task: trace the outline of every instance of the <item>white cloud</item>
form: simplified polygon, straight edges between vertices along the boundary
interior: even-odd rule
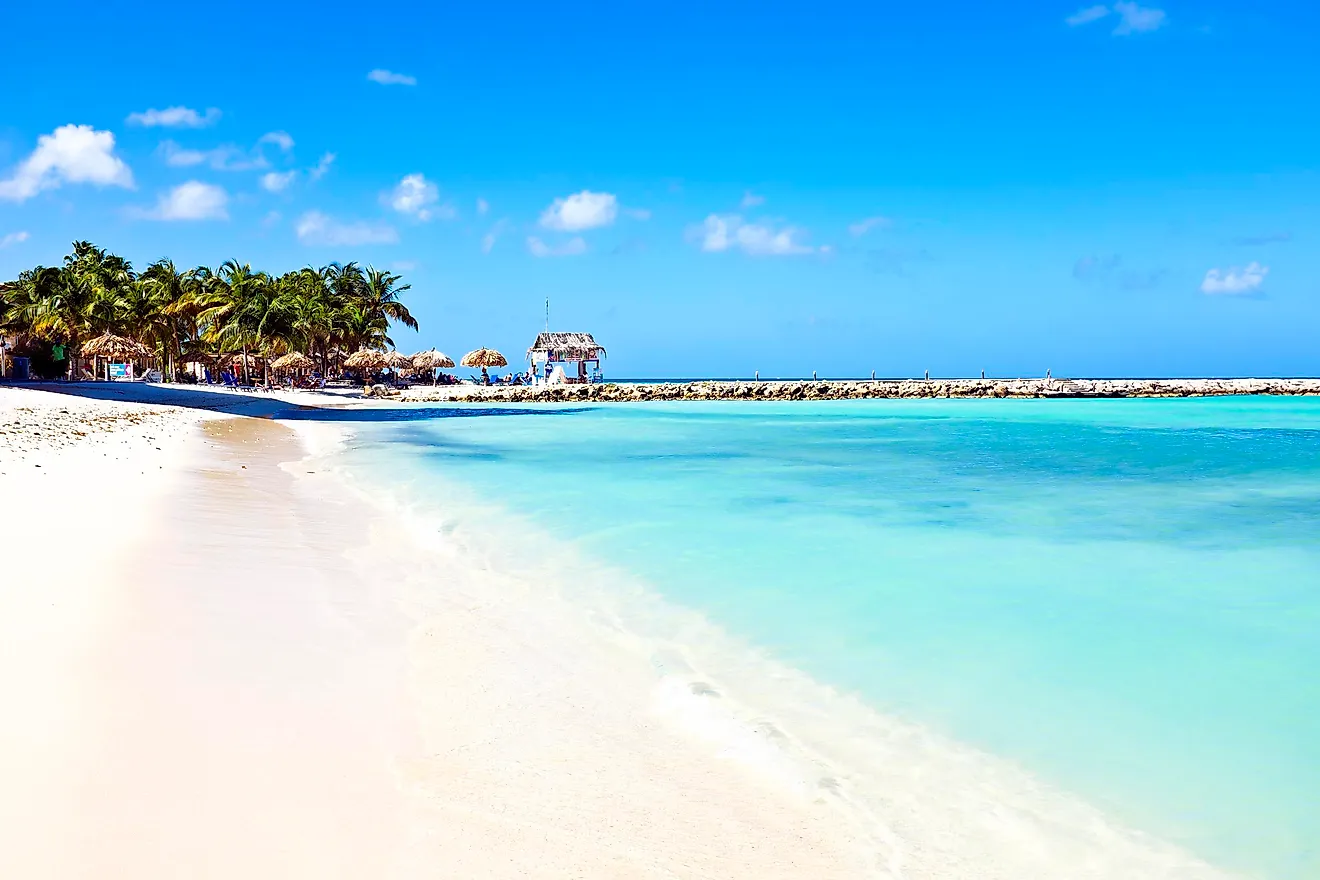
[[[563,198],[558,198],[541,214],[540,223],[543,227],[563,231],[579,231],[609,225],[613,223],[617,215],[618,207],[616,195],[608,193],[596,193],[586,190]]]
[[[270,172],[263,175],[260,179],[260,184],[264,190],[274,193],[281,192],[289,187],[297,176],[297,171],[291,170],[283,172]]]
[[[28,231],[19,231],[6,234],[0,238],[0,248],[6,248],[12,245],[24,242],[30,237]]]
[[[490,205],[484,198],[478,198],[476,202],[476,210],[478,215],[484,215],[488,213]]]
[[[64,183],[90,183],[100,186],[134,187],[131,170],[114,152],[115,139],[111,132],[94,130],[90,125],[70,125],[58,127],[52,134],[40,136],[35,150],[16,168],[11,176],[0,181],[0,199],[21,202],[36,195],[40,191],[57,188]]]
[[[143,112],[136,112],[129,115],[126,120],[129,124],[147,127],[199,128],[209,126],[217,122],[222,114],[218,108],[208,108],[204,114],[185,106],[174,106],[163,110],[149,109]]]
[[[1110,12],[1109,8],[1104,5],[1096,5],[1082,9],[1065,19],[1067,24],[1074,27],[1091,23],[1107,16]]]
[[[160,143],[159,150],[167,164],[173,167],[190,167],[205,164],[215,170],[228,171],[245,171],[269,167],[269,162],[258,153],[250,154],[230,143],[207,150],[186,149],[170,139]]]
[[[499,237],[511,227],[511,225],[507,218],[502,218],[494,224],[482,238],[481,247],[483,253],[490,253]]]
[[[295,143],[293,139],[287,132],[281,131],[273,131],[263,135],[258,142],[259,144],[270,143],[277,145],[283,151],[288,151],[292,149]]]
[[[766,202],[765,197],[758,195],[747,189],[742,198],[740,204],[741,208],[745,210],[749,208],[760,206]]]
[[[439,190],[435,184],[426,180],[422,173],[408,174],[389,192],[382,195],[382,201],[397,212],[411,216],[420,221],[424,222],[436,217],[440,219],[451,219],[457,214],[452,205],[437,205],[439,198]]]
[[[587,252],[587,244],[582,237],[576,236],[560,245],[548,245],[536,236],[528,236],[527,241],[527,246],[530,253],[537,258],[579,255]]]
[[[316,166],[308,170],[309,176],[312,181],[317,181],[327,173],[336,158],[336,153],[328,152],[321,157]]]
[[[856,238],[863,236],[871,230],[875,228],[887,228],[893,224],[890,219],[880,216],[873,216],[861,220],[855,223],[849,225],[848,230],[851,236]]]
[[[691,230],[702,250],[708,252],[721,252],[736,248],[750,255],[760,256],[775,255],[793,255],[829,251],[825,248],[815,248],[800,241],[803,231],[791,226],[776,229],[768,225],[744,223],[740,215],[718,215],[712,214],[699,226]]]
[[[1113,4],[1113,11],[1122,17],[1113,34],[1121,36],[1157,30],[1165,23],[1166,14],[1162,9],[1140,7],[1136,2],[1117,2]]]
[[[353,246],[372,244],[392,244],[398,241],[397,232],[387,224],[362,221],[340,222],[318,211],[309,211],[300,217],[296,225],[296,233],[300,242],[310,245]]]
[[[1199,289],[1204,293],[1212,295],[1236,295],[1254,293],[1261,287],[1269,271],[1268,267],[1253,261],[1244,268],[1232,267],[1226,270],[1214,269],[1208,270]]]
[[[149,219],[168,221],[191,221],[213,219],[227,219],[228,194],[222,187],[193,180],[183,183],[162,195],[154,209],[141,215]]]
[[[1119,21],[1112,33],[1117,36],[1125,36],[1137,33],[1155,31],[1165,24],[1166,14],[1163,10],[1149,7],[1142,7],[1135,2],[1121,0],[1110,7],[1105,5],[1096,5],[1082,9],[1065,19],[1067,24],[1074,27],[1086,25],[1104,19],[1112,13],[1119,16]]]
[[[417,81],[416,78],[411,76],[393,72],[383,69],[374,69],[367,74],[367,80],[383,85],[398,85],[415,86]]]

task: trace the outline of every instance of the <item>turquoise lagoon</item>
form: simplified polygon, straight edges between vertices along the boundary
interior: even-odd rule
[[[872,705],[1013,762],[1122,821],[1244,875],[1290,880],[1320,877],[1320,399],[1223,398],[1204,400],[725,403],[407,410],[359,425],[345,456],[419,496],[466,504],[495,535],[536,527],[631,575],[669,601],[695,610],[775,658]]]

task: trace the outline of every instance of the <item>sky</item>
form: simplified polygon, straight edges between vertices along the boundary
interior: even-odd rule
[[[143,266],[158,258],[214,267],[231,257],[271,272],[352,260],[400,272],[421,330],[393,334],[400,350],[499,348],[517,365],[549,312],[551,329],[592,332],[608,348],[607,377],[952,375],[1320,375],[1320,60],[1320,10],[1299,2],[931,4],[865,3],[402,4],[73,2],[53,13],[36,3],[8,7],[5,63],[0,69],[0,278],[60,261],[74,239],[89,239]]]

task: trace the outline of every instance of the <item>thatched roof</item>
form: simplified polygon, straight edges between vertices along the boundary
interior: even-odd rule
[[[300,352],[290,352],[273,360],[270,365],[274,369],[280,370],[289,369],[309,369],[315,367],[315,362],[308,356]]]
[[[507,359],[499,352],[495,350],[482,348],[468,353],[461,359],[461,365],[465,367],[502,367],[507,366]]]
[[[528,350],[527,355],[530,361],[535,353],[553,354],[558,360],[593,360],[606,355],[604,346],[599,345],[590,333],[566,332],[541,332],[536,338],[535,342]]]
[[[405,369],[410,369],[414,366],[411,358],[397,351],[390,351],[384,354],[386,366],[394,370]]]
[[[433,348],[413,355],[412,360],[414,368],[421,370],[430,370],[440,368],[452,368],[456,366],[454,361],[447,355]]]
[[[360,349],[345,360],[344,365],[352,369],[383,369],[386,365],[386,358],[383,352],[367,349]]]
[[[149,350],[142,344],[129,338],[106,333],[82,345],[81,353],[86,356],[116,359],[145,358],[150,356]]]

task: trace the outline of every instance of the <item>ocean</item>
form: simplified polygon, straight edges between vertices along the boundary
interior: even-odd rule
[[[647,405],[412,408],[357,414],[341,461],[435,516],[436,528],[465,536],[471,553],[556,589],[574,589],[563,561],[609,574],[581,577],[582,601],[598,601],[611,588],[691,611],[729,637],[722,649],[754,652],[872,710],[1003,761],[1099,810],[1104,816],[1240,875],[1291,880],[1320,877],[1320,399],[1218,398],[1163,400],[848,401],[813,403],[689,402]],[[857,727],[840,717],[832,730],[857,743]],[[711,645],[694,645],[691,655],[716,664]]]

